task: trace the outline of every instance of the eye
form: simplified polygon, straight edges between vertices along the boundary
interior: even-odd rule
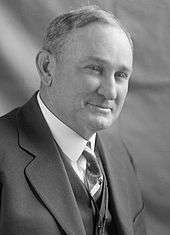
[[[128,79],[129,75],[127,73],[119,71],[118,70],[115,74],[115,78],[119,80],[123,80],[126,79],[124,80]]]
[[[101,75],[102,73],[103,75],[104,69],[102,66],[98,65],[92,65],[94,64],[85,66],[85,70],[86,69],[93,73]]]

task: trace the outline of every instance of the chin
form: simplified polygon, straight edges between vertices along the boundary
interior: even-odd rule
[[[92,119],[90,124],[93,129],[95,132],[109,128],[114,122],[115,121],[114,118],[99,117],[94,120],[92,122]]]

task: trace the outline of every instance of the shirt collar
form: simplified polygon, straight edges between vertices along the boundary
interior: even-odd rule
[[[87,140],[83,138],[57,118],[45,105],[40,97],[40,95],[38,91],[37,97],[38,103],[42,112],[43,115],[48,125],[55,140],[64,153],[73,161],[77,161],[80,156],[82,153],[88,141]],[[91,143],[91,147],[94,152],[95,144],[96,134],[94,134],[89,140]]]

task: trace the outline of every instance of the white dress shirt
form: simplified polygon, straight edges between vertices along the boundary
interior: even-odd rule
[[[76,173],[82,181],[84,181],[84,177],[83,173],[79,170],[77,165],[77,161],[81,155],[88,141],[90,141],[91,145],[91,149],[94,151],[96,135],[95,133],[89,140],[87,140],[83,138],[57,118],[45,105],[42,100],[39,93],[38,92],[37,97],[38,103],[42,112],[43,115],[46,121],[55,140],[64,153],[68,158],[72,166]]]

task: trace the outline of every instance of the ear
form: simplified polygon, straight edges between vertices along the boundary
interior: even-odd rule
[[[53,55],[49,52],[45,50],[40,50],[36,57],[36,66],[40,76],[42,83],[46,86],[51,86],[53,78],[53,70],[55,65],[55,61]]]

